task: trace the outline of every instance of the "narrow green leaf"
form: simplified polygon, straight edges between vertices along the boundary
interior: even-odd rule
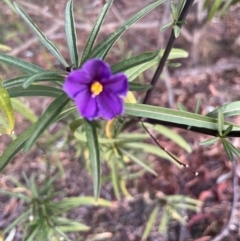
[[[35,199],[39,198],[39,196],[37,188],[35,181],[34,175],[31,175],[30,183],[29,184],[31,185],[29,185],[31,193],[33,198]]]
[[[153,228],[155,221],[156,223],[157,216],[159,212],[160,207],[158,206],[160,205],[156,205],[152,212],[151,213],[151,214],[147,222],[147,224],[144,231],[142,236],[142,240],[146,240],[150,233],[152,228]]]
[[[81,62],[82,63],[86,60],[89,54],[92,50],[92,48],[96,40],[100,29],[107,13],[112,4],[114,0],[110,0],[106,2],[106,3],[99,14],[94,25],[90,34],[88,38],[87,43],[83,51]]]
[[[179,209],[182,210],[182,209],[186,210],[190,210],[196,212],[200,211],[199,210],[199,207],[197,206],[192,205],[184,203],[176,203],[175,202],[174,207]]]
[[[174,22],[172,22],[165,24],[160,30],[161,32],[170,27],[172,27],[173,23]]]
[[[193,113],[177,110],[160,107],[140,104],[134,104],[126,103],[125,106],[125,112],[126,114],[134,116],[150,118],[169,122],[170,123],[182,124],[190,126],[206,128],[206,129],[217,130],[217,120],[212,118]],[[226,128],[230,125],[233,125],[233,130],[240,130],[240,126],[237,125],[229,122],[224,122],[224,128]]]
[[[51,124],[52,124],[58,121],[63,119],[68,116],[68,115],[74,111],[76,111],[76,106],[71,106],[65,109],[57,116],[52,120]]]
[[[234,159],[232,151],[230,146],[228,142],[223,138],[221,138],[222,143],[226,152],[228,156],[231,161],[234,161]]]
[[[179,17],[186,2],[186,0],[179,0],[178,5],[177,14],[178,12],[178,17]]]
[[[118,28],[115,32],[111,34],[107,37],[99,44],[89,53],[88,58],[98,57],[104,59],[111,48],[118,38],[133,24],[155,8],[159,5],[163,3],[166,0],[158,0],[153,3],[148,5],[148,6],[141,10],[129,19]]]
[[[165,234],[167,230],[169,221],[170,221],[170,215],[166,207],[163,210],[163,211],[160,224],[159,225],[158,232],[161,233]]]
[[[198,97],[197,102],[195,109],[195,113],[198,114],[200,110],[201,102],[201,98],[199,98]]]
[[[228,144],[230,150],[239,158],[240,158],[240,150],[233,145],[233,144],[226,140],[226,141]]]
[[[78,128],[84,123],[84,119],[82,118],[80,119],[78,119],[74,121],[71,123],[69,124],[71,125],[69,125],[72,132],[75,132],[77,128]]]
[[[62,109],[66,106],[69,101],[69,99],[66,95],[65,93],[61,95],[52,102],[44,113],[39,119],[36,123],[36,127],[35,129],[27,141],[24,147],[24,151],[27,152],[29,151],[32,146],[33,146],[37,139],[48,127],[51,123],[53,119],[61,113]]]
[[[149,136],[146,134],[139,134],[131,133],[132,136],[129,135],[127,136],[121,134],[117,137],[119,138],[108,139],[110,138],[103,138],[99,137],[98,140],[99,143],[102,144],[120,144],[124,143],[133,142],[144,140],[146,140]],[[74,135],[79,141],[87,142],[86,136],[85,135],[81,133],[75,132]]]
[[[219,136],[222,136],[223,127],[224,123],[224,117],[222,112],[220,110],[218,113],[218,132]]]
[[[100,153],[96,128],[92,123],[86,120],[85,119],[84,125],[85,123],[85,127],[87,142],[89,151],[89,155],[92,169],[93,176],[93,180],[94,196],[96,201],[97,201],[99,197],[101,178],[101,172],[100,157]]]
[[[11,134],[14,128],[15,124],[15,118],[11,102],[10,97],[8,91],[4,88],[1,87],[1,83],[2,81],[0,77],[0,108],[2,111],[7,120],[8,126],[7,133],[10,134]]]
[[[22,9],[16,2],[14,2],[14,6],[19,15],[20,15],[25,22],[37,36],[42,43],[59,61],[61,63],[66,67],[68,67],[68,64],[55,46],[41,31],[36,25],[30,18]]]
[[[27,222],[25,221],[29,220],[29,216],[31,215],[31,210],[29,209],[24,212],[12,222],[4,229],[3,233],[5,234],[7,233],[13,228],[17,225],[22,225],[20,224]]]
[[[7,89],[12,87],[16,87],[20,85],[27,79],[32,75],[22,75],[24,76],[20,76],[6,80],[2,82],[2,87],[7,88]]]
[[[153,87],[151,86],[153,85],[141,83],[131,82],[129,84],[129,90],[132,91],[145,91]]]
[[[120,178],[119,173],[118,166],[116,162],[118,161],[115,155],[113,155],[113,157],[109,160],[108,161],[109,164],[111,169],[111,176],[112,184],[114,191],[114,193],[117,199],[120,199],[119,181]]]
[[[141,54],[124,60],[112,66],[111,67],[113,73],[123,72],[129,69],[137,66],[140,64],[142,64],[150,61],[155,58],[156,58],[159,53],[159,51],[154,51],[152,52],[146,52]]]
[[[79,60],[77,43],[76,32],[74,17],[73,8],[73,0],[69,0],[66,6],[65,13],[65,29],[67,40],[68,47],[71,60],[71,63],[77,68],[79,65]]]
[[[157,146],[156,146],[149,144],[139,142],[137,143],[128,143],[124,144],[124,147],[132,149],[139,149],[139,151],[149,153],[157,156],[161,158],[163,158],[172,162],[172,163],[180,168],[182,167],[167,154]]]
[[[175,39],[176,38],[180,35],[181,30],[179,26],[178,25],[174,25],[173,27]]]
[[[2,54],[0,54],[0,62],[2,62],[11,66],[13,66],[27,73],[28,73],[32,74],[44,71],[45,70],[35,65],[29,63],[22,60],[21,59],[6,55]]]
[[[215,118],[218,116],[218,112],[221,111],[223,113],[224,117],[231,116],[233,116],[240,115],[240,101],[235,101],[230,103],[229,103],[217,108],[211,112],[206,115],[206,116],[210,117]]]
[[[41,233],[39,229],[41,228],[40,224],[39,226],[37,225],[35,226],[33,226],[31,230],[26,239],[23,240],[26,241],[31,241],[36,240],[36,237],[40,235],[38,234],[42,234]]]
[[[188,112],[186,108],[183,104],[179,103],[177,103],[177,106],[179,110],[183,111]]]
[[[64,232],[81,232],[88,231],[92,228],[84,224],[75,222],[68,220],[70,221],[62,226],[58,226],[59,229]]]
[[[131,81],[133,80],[141,74],[141,73],[159,63],[159,61],[162,56],[164,52],[164,50],[161,50],[157,56],[153,59],[147,62],[136,66],[125,71],[125,73],[127,76],[129,81]],[[168,60],[173,59],[179,58],[183,58],[188,57],[188,53],[186,51],[178,49],[172,49],[169,55]]]
[[[48,206],[50,210],[53,208],[58,209],[61,213],[64,212],[70,211],[71,209],[76,208],[82,206],[87,206],[91,205],[96,206],[110,207],[111,206],[111,202],[105,199],[99,198],[97,204],[95,198],[91,196],[82,196],[80,197],[72,197],[64,198],[63,200],[49,203]]]
[[[31,123],[35,123],[36,122],[38,118],[35,114],[24,102],[19,99],[14,99],[14,98],[11,100],[14,110],[21,114],[21,116],[22,116],[26,119],[30,121]]]
[[[5,195],[9,195],[9,196],[17,198],[22,200],[27,203],[30,203],[32,200],[30,197],[22,193],[18,192],[14,192],[3,190],[5,189],[0,189],[0,193]]]
[[[208,15],[208,21],[211,21],[214,16],[214,15],[218,9],[220,5],[222,2],[222,0],[215,0],[210,11]]]
[[[194,205],[201,206],[202,204],[202,202],[196,199],[192,198],[189,197],[184,195],[175,194],[173,195],[168,195],[167,197],[167,201],[169,202],[173,202],[177,203],[181,202],[188,203]]]
[[[123,154],[127,156],[133,161],[139,165],[147,171],[151,173],[156,176],[157,176],[157,174],[153,169],[149,167],[149,165],[145,163],[141,160],[135,156],[121,148],[120,150]]]
[[[29,96],[45,96],[54,97],[58,97],[64,93],[61,89],[58,89],[53,87],[41,85],[33,85],[31,86],[30,86],[26,89],[25,89],[20,86],[7,89],[8,92],[10,97],[12,98],[16,97]]]
[[[227,0],[222,8],[219,13],[220,18],[221,17],[231,5],[232,4],[234,0]],[[238,0],[237,2],[239,2]]]
[[[23,147],[26,141],[31,134],[34,130],[36,128],[36,124],[34,124],[26,130],[19,136],[10,144],[9,144],[7,148],[0,157],[0,172],[4,171],[3,170],[8,164]]]
[[[170,0],[170,4],[172,16],[175,21],[179,18],[178,17],[177,9],[174,4],[173,0]]]
[[[223,136],[225,137],[232,131],[233,127],[232,125],[229,125],[227,129],[223,132]]]
[[[161,134],[168,138],[184,149],[189,153],[191,152],[191,148],[189,144],[177,133],[169,128],[166,127],[161,125],[153,125],[147,123],[143,124],[147,127],[149,127]]]
[[[220,138],[218,137],[215,137],[208,139],[199,143],[199,145],[204,145],[202,146],[206,145],[205,146],[211,145],[218,141]]]
[[[51,81],[64,81],[64,76],[60,75],[61,73],[49,71],[45,71],[43,72],[42,72],[32,75],[25,79],[22,85],[23,88],[28,88],[33,82],[38,81],[44,81],[48,80]]]

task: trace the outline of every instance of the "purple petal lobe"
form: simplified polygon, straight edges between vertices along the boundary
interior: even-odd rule
[[[84,90],[89,88],[88,86],[91,82],[91,80],[90,75],[80,70],[75,70],[77,71],[72,71],[67,77],[63,86],[63,90],[67,93],[70,98],[74,98],[79,92],[84,91]]]
[[[105,90],[110,93],[114,93],[118,95],[125,96],[127,95],[128,89],[128,82],[127,78],[125,74],[120,73],[118,74],[112,75],[111,77],[107,79],[103,79],[101,82],[103,85]]]
[[[93,81],[99,81],[104,78],[108,78],[110,77],[112,73],[111,72],[110,66],[106,63],[100,59],[92,59],[90,60],[89,60],[83,64],[82,69],[83,70],[88,73],[91,77]]]
[[[123,112],[124,103],[122,98],[110,92],[104,91],[100,95],[96,97],[97,99],[100,111],[103,118],[109,120],[113,118],[118,115],[122,114]]]
[[[75,101],[75,102],[81,115],[89,120],[92,120],[99,117],[100,115],[98,107],[96,98],[92,98],[91,93],[87,90],[81,92],[76,96]]]

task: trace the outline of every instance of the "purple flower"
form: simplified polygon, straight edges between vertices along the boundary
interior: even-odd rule
[[[68,75],[66,79],[64,84],[63,89],[67,94],[70,98],[74,99],[75,102],[81,115],[89,120],[95,119],[99,117],[103,117],[105,119],[111,119],[116,116],[122,114],[124,110],[124,103],[123,96],[126,96],[128,89],[128,81],[126,76],[122,73],[112,74],[111,70],[108,64],[103,61],[99,59],[91,59],[84,63],[80,69],[74,70]]]

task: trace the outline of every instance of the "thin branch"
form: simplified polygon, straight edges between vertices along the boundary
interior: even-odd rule
[[[148,90],[145,97],[143,101],[143,104],[145,104],[149,102],[151,95],[157,83],[165,65],[172,48],[176,38],[175,37],[174,32],[172,29],[171,35],[169,39],[168,43],[163,55],[155,72],[151,82],[152,88]],[[183,22],[185,19],[188,12],[194,1],[195,0],[187,0],[183,9],[178,19],[178,22]],[[180,25],[179,27],[181,27]]]
[[[212,136],[218,136],[218,130],[214,130],[201,127],[191,127],[189,130],[189,125],[175,123],[171,123],[167,121],[163,121],[149,118],[145,118],[147,119],[144,119],[144,123],[145,122],[155,125],[153,124],[158,124],[167,126],[176,127],[182,129],[199,133],[204,134],[206,134]],[[240,137],[240,131],[232,131],[226,136],[229,137]],[[136,119],[133,121],[136,122]]]

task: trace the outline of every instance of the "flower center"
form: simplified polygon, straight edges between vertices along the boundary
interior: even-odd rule
[[[102,84],[97,81],[95,81],[91,86],[91,91],[94,96],[97,96],[98,95],[102,92],[103,88]]]

